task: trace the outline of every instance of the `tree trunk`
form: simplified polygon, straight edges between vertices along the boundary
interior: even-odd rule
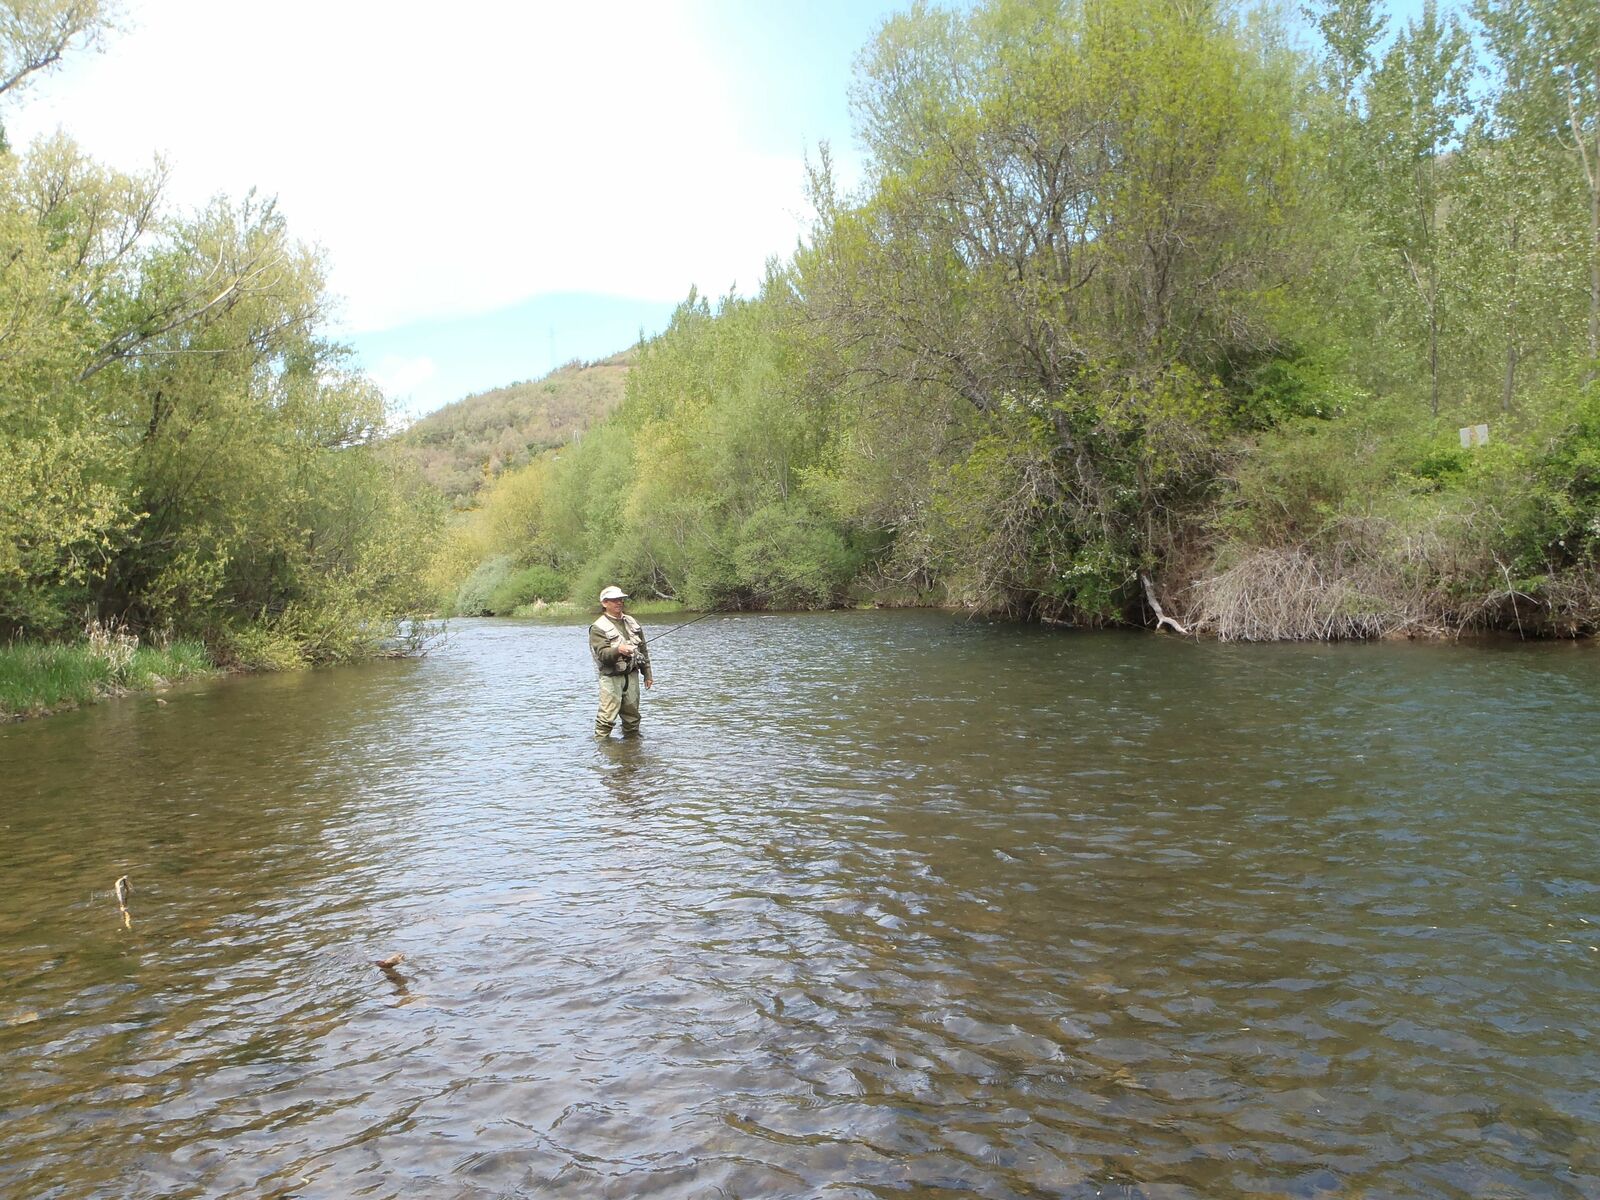
[[[1508,329],[1506,353],[1506,364],[1503,385],[1501,409],[1503,413],[1510,413],[1515,387],[1515,376],[1518,358],[1518,352],[1514,330]],[[1511,312],[1514,315],[1516,301],[1512,301]]]
[[[1572,122],[1574,139],[1580,150],[1590,197],[1590,251],[1589,256],[1590,298],[1587,345],[1590,364],[1583,381],[1590,384],[1596,377],[1596,363],[1600,361],[1600,57],[1595,62],[1596,105],[1595,120],[1596,127],[1594,152],[1592,156],[1584,152],[1581,128],[1575,104],[1572,109]]]
[[[1437,285],[1434,284],[1434,293],[1429,300],[1429,355],[1430,377],[1430,410],[1432,416],[1437,417],[1439,413],[1438,329],[1437,306]]]

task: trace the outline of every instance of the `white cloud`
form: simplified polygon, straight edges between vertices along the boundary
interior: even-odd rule
[[[187,205],[254,186],[279,197],[295,232],[329,253],[332,289],[346,298],[346,330],[382,329],[413,320],[486,311],[541,292],[586,291],[653,300],[677,299],[694,283],[711,292],[755,286],[768,255],[788,253],[801,230],[802,170],[799,158],[757,154],[740,137],[736,98],[693,25],[696,8],[644,2],[564,7],[540,3],[419,4],[282,0],[266,8],[209,0],[146,0],[102,56],[84,56],[41,84],[5,119],[14,143],[61,125],[100,159],[134,168],[162,152],[173,167],[173,198]]]
[[[434,378],[438,371],[437,363],[430,357],[422,356],[409,358],[393,356],[384,356],[366,373],[383,391],[386,395],[403,399],[410,396]]]

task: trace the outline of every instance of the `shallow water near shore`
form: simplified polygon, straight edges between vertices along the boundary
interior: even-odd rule
[[[590,734],[596,689],[580,623],[466,622],[428,659],[210,683],[155,700],[139,696],[0,731],[0,1197],[137,1197],[1600,1196],[1600,751],[1600,652],[1587,645],[1220,646],[1145,634],[1055,632],[925,611],[712,617],[657,643],[643,738],[597,743]],[[130,875],[129,929],[111,887]]]

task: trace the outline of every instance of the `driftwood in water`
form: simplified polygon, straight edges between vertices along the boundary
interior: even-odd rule
[[[1147,601],[1157,618],[1157,627],[1158,631],[1163,625],[1169,625],[1180,635],[1187,635],[1188,631],[1174,619],[1166,615],[1157,597],[1153,583],[1147,574],[1140,572],[1139,577],[1142,584]]]
[[[124,923],[125,929],[131,929],[131,916],[126,905],[130,894],[129,876],[123,875],[116,880],[113,888]]]

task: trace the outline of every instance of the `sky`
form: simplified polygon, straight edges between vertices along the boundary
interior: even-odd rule
[[[169,201],[183,210],[254,189],[277,198],[295,236],[324,250],[338,314],[332,329],[406,416],[416,416],[473,392],[540,375],[569,360],[601,358],[659,330],[692,286],[714,296],[755,291],[770,256],[787,257],[807,226],[804,157],[828,140],[847,183],[857,159],[847,105],[853,60],[898,4],[888,0],[614,0],[606,5],[488,0],[425,5],[404,0],[277,0],[270,6],[223,0],[124,0],[122,19],[98,52],[78,53],[0,113],[14,147],[61,128],[101,162],[134,171],[161,157],[170,171]]]

